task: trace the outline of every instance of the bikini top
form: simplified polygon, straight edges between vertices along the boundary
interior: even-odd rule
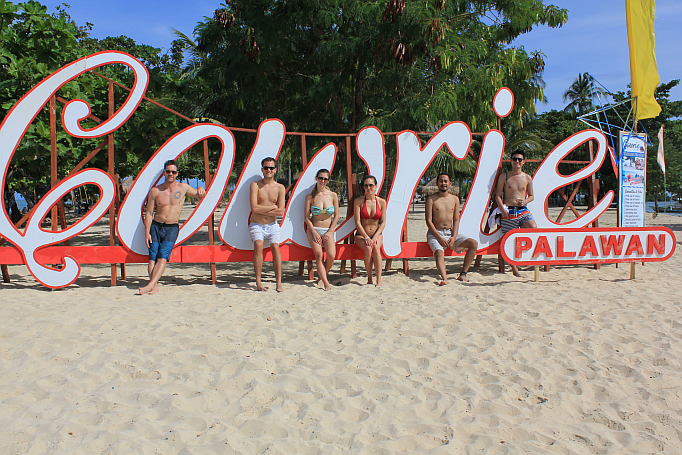
[[[314,206],[311,205],[310,210],[312,215],[321,215],[323,212],[327,215],[333,215],[335,211],[334,206],[330,206],[325,209],[324,210],[318,207]]]
[[[365,198],[361,211],[360,215],[362,219],[371,219],[378,220],[381,218],[382,214],[378,198],[375,198],[376,204],[376,212],[374,216],[370,217],[369,213],[366,206],[367,202],[366,195]]]

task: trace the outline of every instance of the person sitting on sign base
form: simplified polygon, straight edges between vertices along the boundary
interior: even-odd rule
[[[500,175],[497,183],[495,199],[501,212],[501,218],[500,223],[503,234],[518,228],[537,228],[537,225],[531,213],[526,206],[534,199],[533,193],[532,178],[521,169],[525,163],[525,153],[518,148],[511,153],[511,161],[512,169]],[[514,276],[521,277],[518,268],[514,265],[510,263]]]
[[[150,280],[147,286],[139,289],[139,295],[154,294],[159,291],[158,282],[164,271],[170,256],[179,232],[179,219],[185,199],[185,195],[195,198],[202,198],[205,194],[204,188],[200,187],[196,190],[187,184],[177,181],[178,167],[174,160],[169,160],[164,163],[165,182],[151,189],[148,196],[144,219],[145,227],[145,241],[149,251],[148,271]]]
[[[459,198],[448,191],[452,184],[450,177],[447,173],[442,173],[437,176],[438,193],[429,196],[426,201],[425,212],[426,223],[428,228],[427,241],[432,250],[436,263],[437,268],[441,276],[440,286],[448,285],[444,256],[445,250],[449,248],[457,252],[467,249],[460,274],[457,278],[458,281],[468,281],[467,274],[470,266],[475,257],[478,246],[477,241],[459,233],[459,217],[460,209]]]
[[[317,173],[315,186],[310,194],[305,197],[305,221],[308,239],[315,256],[319,279],[327,292],[331,287],[327,276],[332,267],[336,254],[335,231],[339,216],[339,208],[338,195],[327,187],[330,177],[330,172],[326,169],[320,169]],[[327,253],[326,261],[323,261],[324,257],[323,246]]]
[[[376,278],[376,286],[382,286],[382,260],[381,249],[383,242],[383,232],[386,222],[386,201],[375,194],[377,183],[376,177],[367,174],[361,182],[364,189],[364,196],[358,197],[354,200],[354,216],[356,227],[354,242],[364,252],[364,262],[368,277],[367,284],[373,284],[372,271],[373,267]]]

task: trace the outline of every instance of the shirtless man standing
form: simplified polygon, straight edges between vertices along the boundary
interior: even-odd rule
[[[167,160],[164,165],[165,182],[153,188],[149,192],[145,214],[145,241],[149,250],[149,256],[148,271],[150,278],[148,285],[139,289],[139,295],[154,294],[158,292],[158,282],[164,271],[179,232],[179,218],[186,195],[195,198],[202,198],[205,194],[204,188],[200,187],[196,190],[187,184],[177,181],[178,167],[174,160]],[[156,207],[156,214],[153,213]]]
[[[537,225],[532,215],[525,205],[534,200],[532,182],[532,178],[527,174],[522,171],[522,167],[525,162],[525,153],[518,149],[511,153],[511,160],[512,170],[500,175],[496,188],[495,199],[502,214],[500,223],[503,234],[517,228],[537,228]],[[511,265],[513,273],[517,278],[521,276],[516,265]]]
[[[462,270],[456,280],[468,281],[466,277],[469,268],[476,254],[478,244],[476,240],[467,237],[458,233],[460,208],[459,198],[448,192],[452,182],[448,174],[442,173],[437,176],[438,193],[429,196],[426,201],[425,213],[426,223],[428,228],[427,241],[433,252],[437,268],[442,278],[440,286],[448,284],[444,256],[444,251],[449,248],[457,252],[466,249]]]
[[[270,244],[273,257],[273,264],[276,280],[276,292],[282,292],[282,262],[279,244],[280,240],[280,226],[277,222],[276,217],[284,215],[285,205],[285,187],[274,180],[277,166],[274,158],[269,157],[262,160],[262,170],[264,178],[258,181],[252,182],[250,188],[250,195],[251,217],[249,228],[250,237],[254,245],[253,260],[258,291],[265,291],[269,290],[262,285],[261,278],[263,262],[263,244],[266,239]]]

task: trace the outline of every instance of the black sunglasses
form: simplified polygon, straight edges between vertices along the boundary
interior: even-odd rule
[[[265,170],[274,170],[277,168],[274,166],[263,166],[262,168]]]
[[[164,169],[165,173],[169,174],[173,174],[174,175],[178,174],[178,172],[176,169],[175,171],[171,170],[165,170]]]
[[[511,161],[521,162],[525,159],[517,157],[515,158],[511,158]]]
[[[374,184],[364,184],[363,186],[366,188],[371,188],[377,186]]]
[[[317,177],[318,180],[327,181],[329,181],[329,178],[323,177]]]

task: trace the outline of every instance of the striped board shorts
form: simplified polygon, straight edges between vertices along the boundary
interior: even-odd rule
[[[509,218],[501,218],[500,221],[501,229],[504,234],[514,229],[521,228],[523,227],[523,224],[529,221],[535,221],[530,211],[524,206],[515,207],[515,206],[508,207],[509,214]]]

